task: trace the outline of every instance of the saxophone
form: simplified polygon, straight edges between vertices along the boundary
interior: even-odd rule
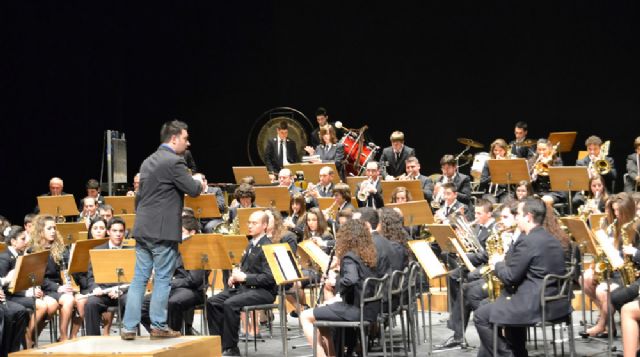
[[[636,280],[636,273],[635,269],[634,264],[630,255],[624,254],[624,263],[619,269],[624,284],[626,288]],[[621,226],[621,240],[623,246],[631,244],[629,237],[628,230],[629,226],[635,224],[639,218],[638,216],[635,216],[634,219],[626,223]]]
[[[495,301],[500,295],[503,284],[488,265],[481,269],[481,273],[485,283],[482,288],[487,290],[489,301]],[[502,234],[511,231],[515,230],[516,226],[514,225],[498,229],[494,226],[493,232],[487,239],[485,243],[486,252],[489,257],[495,254],[504,254]]]
[[[604,273],[609,269],[610,265],[601,247],[598,245],[596,249],[597,256],[595,257],[594,266],[594,281],[604,281],[605,279]],[[606,226],[605,231],[609,237],[613,236],[615,227],[617,223],[617,217],[612,223]],[[600,228],[605,227],[606,221],[606,217],[602,217],[600,221]]]

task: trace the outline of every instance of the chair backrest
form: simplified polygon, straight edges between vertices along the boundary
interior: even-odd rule
[[[544,277],[540,299],[541,299],[542,310],[550,302],[565,299],[570,303],[571,301],[572,289],[571,291],[572,284],[572,280],[575,270],[575,263],[564,275],[548,274]],[[555,286],[558,290],[556,294],[548,296],[546,295],[547,287],[550,286]]]
[[[400,270],[393,271],[391,276],[389,280],[388,299],[389,305],[389,314],[396,310],[401,304],[404,291],[403,287],[405,279],[407,268],[403,271],[398,271]],[[394,297],[397,297],[396,302],[399,306],[393,306]]]
[[[362,308],[365,304],[371,302],[380,301],[384,298],[385,286],[389,278],[389,274],[385,274],[383,277],[379,278],[370,277],[365,279],[365,280],[361,294],[360,304]]]

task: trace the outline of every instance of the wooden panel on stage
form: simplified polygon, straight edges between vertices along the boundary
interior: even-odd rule
[[[69,356],[113,357],[115,355],[122,357],[134,356],[139,357],[171,357],[175,356],[188,357],[199,357],[203,356],[214,357],[221,356],[221,336],[184,336],[177,338],[151,340],[147,337],[138,337],[132,341],[124,341],[118,336],[87,336],[64,342],[49,344],[36,349],[32,349],[11,353],[11,356],[21,357],[52,356],[58,357]]]

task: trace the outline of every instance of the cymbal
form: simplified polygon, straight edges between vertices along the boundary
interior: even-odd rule
[[[457,141],[462,144],[472,147],[477,148],[483,148],[484,146],[483,144],[468,138],[458,138]]]
[[[532,139],[525,139],[523,142],[518,144],[518,146],[526,147],[530,147],[536,145],[537,141]]]

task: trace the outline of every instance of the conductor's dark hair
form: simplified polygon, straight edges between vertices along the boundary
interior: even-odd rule
[[[172,136],[181,134],[183,130],[188,130],[187,124],[178,120],[174,120],[169,122],[164,123],[161,129],[160,137],[161,143],[168,143],[171,139]]]
[[[328,116],[327,110],[323,107],[318,107],[315,113],[316,116]]]
[[[515,128],[524,129],[522,130],[528,131],[528,124],[526,122],[522,121],[518,121],[515,125]]]
[[[376,229],[379,223],[379,217],[378,212],[374,209],[370,207],[362,207],[357,210],[360,214],[360,219],[363,221],[369,222],[370,225],[372,229]]]
[[[542,225],[544,221],[546,214],[546,209],[547,209],[545,204],[542,200],[538,198],[530,197],[525,200],[523,206],[523,214],[531,213],[533,218],[534,223],[538,225]]]

